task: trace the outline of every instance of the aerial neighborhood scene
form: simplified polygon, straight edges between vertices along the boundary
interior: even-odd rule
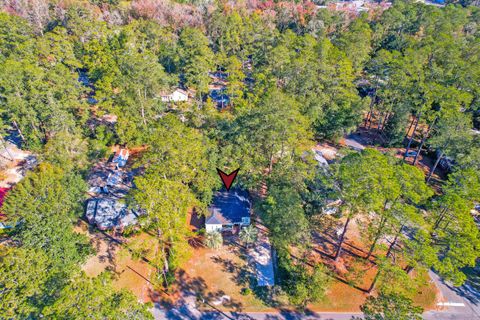
[[[469,0],[0,0],[0,319],[46,319],[327,320],[480,320],[480,1]]]

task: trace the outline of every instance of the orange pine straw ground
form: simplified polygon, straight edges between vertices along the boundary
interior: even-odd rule
[[[139,301],[146,302],[152,302],[158,294],[155,293],[150,280],[155,271],[154,267],[148,263],[142,260],[134,259],[126,248],[118,244],[107,236],[102,233],[93,230],[93,228],[81,220],[74,230],[88,236],[92,245],[97,252],[84,263],[82,270],[89,276],[94,277],[106,270],[111,270],[114,274],[113,287],[119,289],[127,289],[131,291],[138,297]],[[144,232],[129,239],[129,241],[136,239],[147,242],[152,237]]]

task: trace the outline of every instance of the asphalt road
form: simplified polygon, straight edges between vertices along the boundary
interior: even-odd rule
[[[155,319],[182,320],[266,320],[349,320],[362,319],[362,313],[324,313],[304,314],[292,312],[260,313],[225,313],[210,311],[212,312],[199,312],[195,315],[187,308],[182,307],[178,309],[169,310],[169,311],[158,309],[157,305],[153,311]],[[475,320],[480,319],[478,316],[469,313],[444,311],[440,312],[434,311],[436,312],[427,312],[422,316],[426,320]]]
[[[443,320],[444,319],[463,319],[467,320],[480,319],[480,292],[475,291],[469,287],[468,283],[465,285],[457,288],[448,283],[444,282],[439,276],[432,271],[429,271],[430,278],[434,281],[435,284],[442,294],[444,303],[442,312],[430,312],[429,314],[433,315],[435,319]]]

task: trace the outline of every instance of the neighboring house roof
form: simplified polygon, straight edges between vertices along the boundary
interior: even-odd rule
[[[250,217],[250,203],[248,195],[245,191],[237,190],[230,190],[232,191],[217,192],[214,197],[212,204],[209,208],[210,215],[206,219],[206,224],[225,224],[242,223],[242,218]]]
[[[116,200],[112,199],[91,199],[87,204],[86,213],[86,217],[91,224],[96,224],[99,229],[103,230],[118,227],[131,225],[136,223],[139,214],[142,213],[128,209],[127,205]]]
[[[161,100],[165,102],[172,101],[187,101],[189,97],[189,93],[185,90],[178,88],[173,91],[174,92],[169,93],[165,93],[165,92],[160,94]]]
[[[125,159],[128,159],[129,153],[127,149],[121,149],[115,154],[119,157],[121,157]]]
[[[105,183],[109,186],[115,186],[122,182],[123,174],[123,172],[121,171],[117,171],[112,174],[110,173],[107,178],[107,183]]]
[[[116,152],[112,161],[113,163],[117,163],[119,167],[121,167],[125,166],[129,156],[129,151],[126,149],[120,149],[120,150]]]
[[[175,93],[175,92],[179,93],[188,97],[188,92],[182,89],[177,89],[173,92]]]

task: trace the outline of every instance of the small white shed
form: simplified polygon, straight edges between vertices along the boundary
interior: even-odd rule
[[[188,101],[188,93],[185,91],[181,89],[177,89],[170,94],[163,95],[161,96],[161,100],[164,102],[168,102],[172,101],[173,102],[177,102]]]

